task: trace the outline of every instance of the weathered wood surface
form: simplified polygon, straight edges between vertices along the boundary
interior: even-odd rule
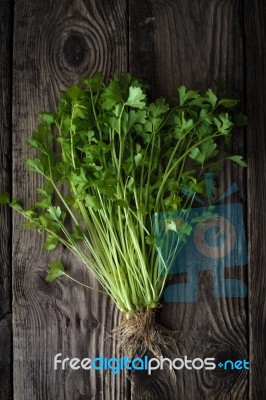
[[[126,399],[128,381],[118,375],[115,379],[110,372],[91,373],[87,371],[73,371],[68,368],[65,372],[53,370],[53,358],[58,353],[62,353],[63,357],[95,357],[102,354],[110,358],[114,353],[114,343],[108,336],[118,321],[119,315],[106,297],[99,298],[95,293],[63,280],[53,285],[48,285],[43,279],[47,272],[47,266],[50,260],[63,257],[65,263],[71,267],[72,275],[84,282],[92,283],[83,266],[73,257],[66,256],[63,249],[51,255],[42,251],[42,238],[35,232],[25,230],[22,226],[22,218],[16,214],[14,218],[13,249],[14,374],[14,400],[61,399]],[[39,179],[26,174],[23,161],[28,153],[26,141],[37,124],[37,112],[41,110],[54,109],[59,90],[64,88],[80,76],[88,76],[101,69],[108,76],[114,73],[123,73],[127,68],[127,15],[124,1],[53,1],[17,0],[15,4],[14,26],[13,99],[13,172],[14,196],[19,197],[26,207],[33,202]]]
[[[248,221],[249,243],[249,318],[250,340],[250,359],[251,363],[249,399],[265,399],[266,357],[265,352],[266,340],[266,304],[265,300],[266,286],[266,274],[265,263],[266,251],[265,240],[266,222],[264,205],[266,200],[265,167],[266,141],[266,121],[265,104],[266,82],[266,28],[265,24],[266,14],[266,2],[257,1],[251,2],[244,0],[245,11],[246,71],[246,107],[249,118],[249,123],[247,129],[247,152],[249,165],[248,172]]]
[[[165,400],[242,399],[259,400],[265,398],[265,283],[266,275],[263,261],[265,246],[262,240],[264,233],[263,207],[264,201],[265,115],[264,111],[265,79],[265,7],[262,0],[253,2],[237,0],[158,0],[154,1],[126,0],[101,1],[96,0],[54,1],[14,0],[1,2],[1,74],[0,189],[9,190],[13,174],[13,194],[27,205],[34,201],[38,180],[25,172],[23,160],[29,153],[25,143],[38,121],[36,111],[54,109],[59,90],[76,81],[79,76],[89,75],[98,70],[103,70],[106,76],[128,71],[153,85],[152,97],[174,95],[177,86],[183,83],[192,88],[207,89],[219,77],[223,78],[239,98],[245,99],[249,116],[248,141],[249,174],[247,189],[243,170],[227,166],[219,188],[221,192],[236,180],[241,190],[229,200],[248,203],[250,263],[249,274],[250,348],[249,341],[247,299],[214,298],[212,294],[212,273],[206,270],[200,274],[200,301],[196,303],[178,303],[166,304],[159,318],[162,324],[177,332],[181,355],[192,357],[214,357],[218,360],[250,358],[253,367],[249,375],[243,371],[178,371],[175,379],[165,371],[150,375],[135,373],[131,383],[121,373],[115,377],[108,373],[53,370],[53,356],[58,353],[72,357],[114,356],[116,349],[108,335],[119,320],[119,315],[108,299],[76,286],[64,279],[50,286],[43,281],[50,259],[62,258],[71,269],[73,276],[92,284],[92,278],[77,261],[62,249],[50,255],[42,251],[42,238],[36,233],[22,228],[22,219],[15,213],[13,217],[13,360],[11,350],[11,314],[10,268],[11,259],[10,214],[6,209],[0,209],[0,399],[30,400],[41,399],[104,399],[109,400],[142,399]],[[14,10],[13,56],[13,167],[11,176],[10,169],[11,97],[11,39],[13,6]],[[239,266],[228,271],[232,276],[247,282],[247,268]],[[240,131],[233,144],[234,151],[242,154],[245,147],[245,138]],[[14,393],[13,397],[10,367],[13,362]],[[181,282],[185,275],[173,278],[175,282]]]
[[[12,308],[11,277],[12,264],[11,255],[11,233],[12,227],[10,210],[5,207],[0,209],[0,389],[0,400],[7,400],[12,399]],[[0,4],[0,26],[1,31],[0,54],[0,141],[1,145],[0,156],[0,192],[10,191],[11,187],[11,177],[10,173],[11,161],[11,129],[12,121],[11,110],[12,94],[11,90],[12,80],[12,55],[10,51],[12,47],[12,18],[13,10],[11,1],[7,1]]]
[[[184,84],[188,87],[204,90],[214,86],[214,80],[221,77],[240,99],[244,97],[244,66],[241,1],[191,1],[187,2],[171,0],[163,1],[139,1],[130,1],[130,35],[129,46],[130,68],[135,75],[140,74],[142,78],[152,84],[154,90],[153,95],[173,96],[179,84]],[[214,298],[212,293],[213,283],[213,275],[211,271],[202,271],[199,278],[200,298],[199,303],[169,303],[164,306],[160,319],[162,323],[177,332],[180,345],[180,354],[190,358],[203,357],[215,357],[217,361],[229,359],[247,359],[247,301],[243,298]],[[137,398],[191,400],[198,399],[247,399],[248,374],[243,372],[233,373],[229,371],[191,371],[184,369],[177,372],[175,382],[166,371],[154,374],[150,377],[144,374],[138,376],[137,384],[133,387]],[[242,189],[244,185],[243,172],[227,165],[224,177],[220,178],[219,191],[222,193],[236,180],[241,189],[240,193],[229,200],[233,202],[240,201],[245,194]],[[243,137],[238,134],[235,139],[236,143],[234,151],[243,151]],[[244,266],[236,272],[235,276],[245,282],[246,270]],[[174,276],[172,283],[184,282],[186,273],[182,277]],[[233,277],[234,271],[228,269],[228,273]],[[146,397],[140,397],[147,392]]]

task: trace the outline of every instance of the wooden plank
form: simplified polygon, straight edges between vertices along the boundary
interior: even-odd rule
[[[266,197],[265,170],[266,137],[265,133],[266,125],[265,104],[266,78],[266,29],[265,25],[266,11],[266,4],[261,0],[252,2],[244,1],[244,10],[246,54],[246,95],[247,113],[249,120],[247,132],[248,176],[248,214],[249,248],[250,267],[249,274],[250,293],[249,300],[250,305],[249,309],[250,349],[251,364],[250,379],[250,399],[261,399],[265,397],[266,385],[265,377],[266,371],[265,345],[266,341],[266,307],[265,302],[266,280],[265,262],[266,250],[264,238],[266,227],[266,221],[264,207]]]
[[[113,376],[110,372],[67,371],[53,370],[53,358],[58,353],[62,353],[63,357],[93,357],[101,355],[108,357],[115,356],[115,344],[108,336],[118,321],[119,315],[109,300],[64,280],[54,284],[46,284],[43,279],[47,272],[47,265],[51,259],[61,258],[73,276],[88,284],[96,283],[76,259],[72,258],[61,249],[51,255],[42,251],[43,241],[37,233],[22,228],[22,219],[15,213],[14,218],[13,256],[14,324],[14,400],[45,399],[49,400],[86,399],[125,399],[128,390],[126,381],[122,375]],[[13,97],[13,157],[14,195],[20,199],[26,207],[35,200],[35,189],[40,183],[40,179],[25,172],[23,160],[29,153],[25,143],[37,123],[37,112],[43,110],[54,110],[59,90],[76,81],[79,76],[88,76],[101,69],[107,76],[112,74],[125,72],[127,66],[126,1],[116,0],[107,2],[97,0],[55,1],[15,0],[14,34]]]
[[[163,0],[153,1],[129,0],[129,7],[129,71],[152,85],[152,97],[174,95],[178,86],[184,84],[191,89],[206,89],[214,84],[214,80],[219,77],[225,80],[229,88],[242,98],[244,94],[244,80],[242,22],[242,1],[217,0],[213,1],[207,0],[185,2],[181,0]],[[212,272],[206,270],[200,274],[200,300],[196,303],[166,303],[158,320],[166,326],[179,334],[180,355],[191,357],[215,357],[217,363],[227,359],[247,359],[247,341],[246,300],[242,298],[214,298],[212,294]],[[142,373],[134,374],[132,397],[138,399],[184,399],[188,400],[203,399],[246,399],[248,395],[248,380],[246,372],[217,370],[213,371],[196,371],[180,370],[176,375],[176,382],[165,369],[161,374],[157,373],[151,376]],[[219,186],[221,192],[236,180],[242,190],[230,200],[234,202],[243,200],[245,187],[245,174],[237,168],[227,166]],[[242,154],[244,142],[243,136],[235,136],[233,150]],[[229,274],[237,276],[239,280],[245,280],[247,268],[230,269]],[[184,281],[185,276],[175,276],[176,282]]]
[[[1,386],[0,397],[1,400],[7,400],[12,399],[12,306],[11,283],[11,267],[12,263],[11,256],[12,227],[10,210],[5,207],[1,207],[0,210],[0,388]],[[7,191],[8,193],[11,188],[11,137],[12,115],[12,75],[11,71],[12,61],[12,16],[13,12],[12,1],[0,2],[0,21],[1,31],[0,54],[0,126],[0,193]]]

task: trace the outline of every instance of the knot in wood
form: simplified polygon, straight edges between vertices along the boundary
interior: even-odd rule
[[[81,36],[77,34],[73,34],[67,38],[63,46],[63,54],[67,63],[72,67],[76,67],[82,64],[83,61],[87,52],[87,46],[85,41],[82,36]]]

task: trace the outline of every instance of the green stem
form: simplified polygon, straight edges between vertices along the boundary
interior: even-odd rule
[[[155,204],[158,205],[159,201],[160,201],[162,192],[164,188],[164,186],[168,179],[171,174],[182,160],[187,157],[192,150],[203,143],[211,138],[222,136],[224,135],[222,134],[216,134],[220,131],[216,131],[213,135],[205,137],[205,138],[199,141],[192,146],[175,161],[172,166],[166,174],[165,174],[157,195]]]
[[[70,279],[76,283],[77,283],[82,286],[86,288],[90,289],[103,294],[107,295],[107,293],[98,289],[92,287],[82,283],[79,281],[75,279],[68,274],[66,272],[65,276],[66,276]]]
[[[70,129],[69,134],[70,132],[71,148],[71,156],[73,167],[75,170],[76,168],[75,160],[74,151],[73,134],[72,133],[73,117],[75,108],[75,104],[73,104],[73,106],[71,114],[70,125]]]

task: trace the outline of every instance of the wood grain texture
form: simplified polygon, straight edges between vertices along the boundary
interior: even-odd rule
[[[266,359],[265,354],[266,332],[266,305],[265,301],[266,283],[266,274],[265,265],[266,249],[265,245],[266,217],[264,206],[266,199],[265,170],[266,132],[265,98],[266,88],[266,29],[265,25],[266,11],[266,2],[258,1],[251,2],[244,1],[245,6],[244,10],[246,53],[246,96],[247,112],[249,119],[247,130],[248,178],[248,218],[249,240],[249,256],[250,260],[249,279],[250,290],[249,303],[250,355],[251,366],[250,379],[250,399],[264,399],[266,390]]]
[[[168,0],[151,1],[129,0],[130,29],[129,44],[129,70],[135,75],[150,83],[153,88],[152,97],[163,96],[171,96],[176,93],[177,87],[182,84],[194,89],[206,89],[213,86],[216,78],[223,78],[230,89],[242,98],[244,94],[244,62],[242,26],[242,1],[214,1],[206,0],[185,2]],[[177,332],[181,355],[186,355],[191,358],[200,357],[215,357],[217,362],[229,359],[247,359],[247,322],[246,318],[247,304],[245,298],[213,298],[213,275],[211,271],[201,271],[199,278],[199,303],[167,303],[164,307],[159,318],[163,325]],[[161,374],[157,373],[149,377],[142,373],[135,374],[132,395],[133,399],[184,399],[188,400],[219,399],[246,399],[248,395],[248,375],[243,371],[197,371],[179,370],[175,381],[165,369]],[[220,180],[219,189],[220,193],[236,180],[242,190],[229,200],[233,202],[243,201],[245,186],[245,177],[243,172],[227,164],[224,174]],[[226,271],[228,277],[235,278],[245,281],[247,273],[246,266]],[[237,133],[234,140],[233,150],[242,154],[244,145],[244,137]],[[172,282],[185,282],[186,274],[174,277]]]
[[[5,207],[1,207],[0,210],[0,388],[0,400],[12,400],[12,306],[11,283],[11,267],[12,263],[11,256],[11,232],[12,228],[11,217],[11,212]],[[12,1],[0,2],[0,23],[1,29],[0,56],[0,139],[1,146],[0,157],[0,193],[10,191],[11,187],[11,134],[12,120],[11,116],[12,110],[12,55],[10,51],[12,47],[12,18],[13,12]]]
[[[35,232],[22,229],[22,219],[16,214],[14,218],[13,249],[14,358],[14,400],[39,400],[123,399],[127,397],[127,381],[119,374],[116,378],[109,372],[74,371],[70,369],[54,371],[53,358],[59,352],[64,357],[93,357],[103,355],[110,357],[115,354],[114,342],[108,337],[113,327],[117,325],[119,315],[109,300],[63,279],[54,284],[48,284],[43,280],[46,275],[49,261],[57,258],[61,259],[73,277],[92,285],[96,283],[76,259],[68,255],[63,248],[52,254],[48,254],[42,251],[43,239]],[[14,195],[22,201],[25,207],[35,200],[35,189],[40,183],[39,177],[26,173],[23,160],[30,154],[25,142],[38,122],[37,112],[43,110],[54,110],[59,90],[74,82],[81,76],[88,76],[101,69],[107,76],[116,73],[123,73],[127,68],[127,23],[125,1],[121,0],[109,1],[55,1],[15,0],[14,32],[13,97],[13,183]]]
[[[70,399],[143,400],[185,399],[260,400],[265,398],[265,375],[266,371],[265,350],[266,322],[265,294],[266,280],[264,263],[265,255],[265,214],[263,207],[265,200],[264,166],[266,149],[264,100],[266,89],[266,64],[265,27],[266,7],[262,0],[251,1],[231,0],[160,0],[152,1],[128,0],[98,1],[94,0],[52,1],[14,0],[0,1],[1,38],[0,51],[0,110],[0,190],[10,190],[11,180],[11,109],[12,13],[15,6],[13,81],[13,192],[27,205],[35,200],[34,188],[39,182],[25,172],[23,160],[29,153],[25,143],[38,122],[37,111],[54,108],[58,95],[58,90],[77,80],[80,75],[89,75],[98,70],[104,70],[106,77],[129,69],[133,74],[152,84],[152,96],[171,96],[182,82],[192,88],[205,89],[213,84],[215,78],[222,77],[239,98],[246,95],[247,112],[249,117],[247,150],[249,163],[247,188],[245,182],[245,174],[237,168],[227,166],[219,186],[220,193],[235,180],[242,190],[232,197],[231,201],[242,202],[248,193],[249,247],[250,258],[249,279],[250,290],[249,303],[250,360],[252,369],[248,376],[242,371],[179,371],[175,378],[166,371],[154,373],[150,376],[138,373],[133,374],[132,389],[125,376],[66,370],[53,371],[53,356],[60,352],[66,357],[93,357],[101,354],[112,356],[116,351],[114,341],[107,336],[119,320],[119,315],[108,299],[82,289],[65,280],[49,285],[43,281],[50,259],[61,258],[73,276],[89,284],[95,283],[84,267],[61,248],[54,255],[42,252],[42,240],[36,233],[22,229],[22,219],[15,214],[13,239],[14,369],[14,398],[12,394],[11,365],[11,231],[11,214],[5,207],[0,210],[0,400]],[[218,360],[248,358],[247,302],[243,299],[214,299],[212,293],[213,277],[211,271],[202,271],[200,275],[199,285],[200,299],[198,303],[167,303],[157,319],[165,326],[176,331],[182,355],[206,357],[214,356]],[[246,280],[247,269],[241,266],[227,271],[227,277]],[[245,139],[239,133],[233,143],[233,150],[242,154],[245,149]],[[173,282],[185,282],[186,274],[173,277]],[[244,89],[244,54],[246,63],[246,89]],[[245,30],[245,42],[242,34]]]

